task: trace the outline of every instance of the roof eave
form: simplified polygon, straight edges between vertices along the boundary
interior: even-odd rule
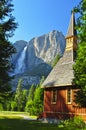
[[[42,86],[41,87],[41,88],[45,88],[58,87],[63,87],[64,85],[64,87],[68,86],[72,86],[74,84],[70,83],[72,84],[66,84],[54,85],[46,86],[48,85]]]

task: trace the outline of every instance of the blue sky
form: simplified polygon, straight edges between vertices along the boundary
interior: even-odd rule
[[[65,35],[66,35],[67,29],[68,27],[71,14],[71,9],[77,5],[80,1],[81,0],[13,0],[14,7],[13,16],[15,16],[15,18],[19,25],[15,32],[14,31],[14,36],[10,39],[13,43],[19,40],[23,40],[28,41],[34,37],[49,33],[49,32],[53,30],[57,30],[61,32]]]

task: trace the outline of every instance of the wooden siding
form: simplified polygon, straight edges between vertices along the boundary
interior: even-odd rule
[[[67,104],[67,98],[66,100],[67,94],[66,96],[67,92],[66,93],[67,89],[64,90],[64,89],[61,90],[57,89],[57,100],[55,104],[52,104],[52,89],[48,88],[46,88],[44,94],[45,94],[44,99],[44,111],[43,116],[46,118],[58,118],[62,119],[60,118],[64,119],[75,116],[79,115],[80,116],[85,120],[86,120],[86,108],[81,108],[77,106],[74,102],[74,90],[72,90],[72,100],[70,104]]]

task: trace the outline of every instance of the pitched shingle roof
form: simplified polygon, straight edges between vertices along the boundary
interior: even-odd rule
[[[73,62],[74,64],[73,59],[73,54],[72,49],[71,51],[67,51],[65,52],[63,57],[61,58],[57,64],[53,69],[42,85],[44,87],[54,87],[57,86],[55,87],[63,86],[72,85],[72,79],[74,78],[73,73]]]

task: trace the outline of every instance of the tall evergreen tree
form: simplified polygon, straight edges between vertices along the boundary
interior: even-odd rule
[[[34,84],[32,84],[29,90],[27,101],[28,99],[28,101],[32,100],[33,102],[34,96],[35,87]]]
[[[30,88],[28,93],[27,100],[25,108],[25,112],[26,111],[33,115],[34,114],[33,109],[34,109],[33,104],[34,97],[35,87],[33,83]]]
[[[45,89],[41,88],[41,86],[37,86],[35,93],[34,100],[34,114],[38,116],[40,114],[43,112],[43,100],[44,96],[43,98],[44,94],[44,90]]]
[[[11,78],[10,77],[8,73],[10,69],[11,65],[10,60],[9,60],[11,56],[15,51],[15,49],[9,40],[9,38],[13,36],[13,33],[17,26],[17,23],[15,23],[15,19],[12,15],[13,7],[12,0],[0,0],[0,103],[1,101],[3,96],[6,96],[6,92],[7,93],[12,89],[9,86],[9,82]]]
[[[37,115],[38,116],[41,112],[42,114],[43,108],[43,102],[44,94],[44,90],[45,89],[41,88],[41,86],[44,80],[44,76],[43,76],[39,84],[36,86],[35,91],[34,93],[34,87],[32,84],[30,92],[29,95],[30,93],[29,99],[26,104],[25,110],[31,114],[32,115]],[[33,96],[30,95],[33,94]]]
[[[41,86],[44,80],[44,76],[42,76],[42,78],[40,82],[36,87],[34,98],[34,108],[33,106],[34,110],[34,114],[38,116],[40,114],[43,112],[43,104],[44,94],[44,90],[45,89],[41,88]]]
[[[77,55],[76,64],[74,66],[74,74],[75,78],[74,81],[79,90],[80,91],[77,91],[75,100],[77,104],[78,103],[80,106],[85,107],[86,107],[86,0],[81,0],[81,1],[77,7],[75,8],[75,12],[78,13],[79,13],[79,17],[77,19],[77,24],[76,28],[78,32],[79,43],[78,52],[77,50]]]
[[[16,101],[18,109],[18,111],[22,111],[23,105],[23,92],[22,79],[19,79],[19,81],[16,89],[15,98],[14,100]]]

